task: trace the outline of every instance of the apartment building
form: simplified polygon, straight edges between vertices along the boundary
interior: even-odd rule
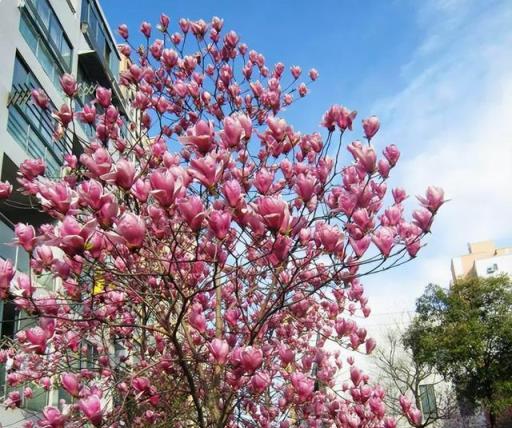
[[[97,84],[112,89],[113,99],[122,114],[127,115],[122,92],[116,80],[122,60],[115,41],[98,0],[0,0],[0,14],[2,21],[0,32],[0,124],[0,181],[8,180],[15,185],[18,165],[26,158],[44,158],[49,176],[58,176],[65,152],[80,155],[81,147],[77,138],[68,137],[57,143],[52,138],[52,121],[48,114],[32,105],[30,93],[33,88],[42,88],[56,107],[63,103],[63,95],[58,78],[64,73],[69,73],[76,77],[80,85],[79,96],[75,103],[75,110],[93,98]],[[18,222],[29,223],[36,226],[49,221],[48,217],[30,205],[30,200],[15,191],[9,201],[0,201],[0,257],[14,262],[18,271],[28,273],[29,261],[28,254],[21,249],[8,245],[14,238],[14,225]],[[58,405],[63,391],[51,391],[35,394],[33,399],[23,403],[23,409],[15,411],[0,409],[0,421],[4,426],[19,427],[31,414],[49,404]],[[13,304],[0,302],[0,346],[5,345],[22,326],[18,318]],[[4,396],[8,388],[5,381],[6,366],[0,365],[0,397]],[[91,137],[91,129],[79,126],[76,133],[82,138]]]
[[[486,277],[496,275],[503,273],[512,275],[512,247],[497,248],[493,241],[484,241],[468,244],[468,254],[452,258],[451,265],[452,281],[469,276]]]

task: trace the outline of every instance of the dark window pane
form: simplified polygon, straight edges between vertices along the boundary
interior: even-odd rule
[[[10,301],[5,301],[1,304],[3,305],[2,310],[2,314],[1,322],[2,320],[1,328],[1,332],[0,334],[2,338],[7,337],[14,338],[16,323],[16,308],[14,303]]]

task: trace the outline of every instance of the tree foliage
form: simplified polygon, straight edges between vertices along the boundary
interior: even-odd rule
[[[17,333],[15,345],[0,353],[2,361],[11,360],[7,382],[15,389],[5,403],[14,408],[36,388],[63,387],[70,395],[67,409],[47,407],[40,418],[41,426],[150,426],[247,427],[292,426],[394,427],[394,421],[385,417],[382,388],[369,386],[368,376],[342,355],[342,347],[372,351],[376,343],[353,319],[354,314],[369,316],[370,310],[360,277],[403,264],[416,256],[444,199],[442,190],[430,186],[412,216],[404,209],[405,191],[397,187],[387,199],[389,175],[401,156],[395,145],[384,146],[380,157],[372,139],[380,128],[376,116],[364,120],[356,135],[367,140],[344,143],[342,136],[352,130],[357,112],[337,104],[329,108],[322,120],[324,133],[300,134],[280,116],[281,111],[307,95],[309,84],[319,77],[315,69],[304,75],[299,67],[267,66],[264,55],[248,48],[234,31],[224,32],[222,19],[191,21],[182,19],[174,32],[169,29],[169,18],[162,14],[155,41],[150,23],[142,23],[143,46],[130,45],[127,26],[118,28],[126,43],[119,48],[132,64],[119,77],[130,98],[129,136],[122,135],[121,113],[110,90],[98,87],[94,101],[75,112],[78,84],[69,74],[60,79],[67,100],[53,113],[56,143],[68,133],[83,146],[81,156],[66,155],[61,177],[47,177],[42,160],[27,160],[21,165],[18,178],[22,191],[55,220],[37,229],[20,223],[16,228],[16,243],[30,253],[33,275],[58,279],[60,286],[47,291],[31,275],[15,274],[11,262],[0,261],[0,290],[3,298],[11,298],[33,325]],[[346,363],[350,368],[350,382],[337,387],[337,374]],[[51,108],[43,91],[34,91],[34,101],[43,109]],[[94,138],[80,139],[79,127],[87,128]],[[1,197],[7,197],[12,185],[3,183]]]
[[[405,343],[412,349],[416,361],[431,365],[456,385],[458,394],[476,404],[480,404],[489,411],[493,418],[499,412],[512,404],[512,288],[510,280],[507,276],[480,278],[472,277],[455,282],[448,290],[431,284],[417,303],[417,316],[406,334]]]

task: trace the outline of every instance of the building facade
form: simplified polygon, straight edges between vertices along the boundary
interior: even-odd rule
[[[79,83],[79,95],[75,101],[74,110],[80,110],[82,105],[94,98],[96,86],[100,85],[112,89],[113,101],[122,114],[126,114],[123,96],[117,81],[121,59],[114,37],[105,18],[98,0],[0,0],[0,14],[2,21],[0,32],[0,59],[2,72],[0,76],[0,181],[9,180],[16,188],[16,171],[21,162],[28,158],[44,158],[46,165],[46,175],[55,177],[59,175],[65,153],[81,154],[81,145],[78,138],[68,137],[58,143],[52,138],[53,128],[50,114],[35,107],[30,100],[31,89],[38,88],[44,90],[54,106],[60,106],[64,100],[59,78],[64,73],[71,73]],[[29,256],[21,249],[8,244],[14,239],[14,225],[19,222],[28,223],[37,226],[50,220],[22,194],[15,191],[9,201],[0,201],[0,258],[12,260],[19,272],[29,273]],[[37,390],[33,399],[23,403],[22,410],[0,410],[0,422],[5,426],[18,427],[35,411],[40,411],[46,404],[58,405],[64,391],[41,391]],[[9,341],[19,329],[24,327],[17,314],[13,304],[0,302],[1,337],[0,346],[7,347]],[[0,399],[10,390],[6,380],[7,364],[0,364]],[[78,126],[76,130],[78,137],[86,139],[92,136],[92,128]],[[47,287],[56,287],[50,280]]]
[[[486,277],[502,274],[512,275],[512,247],[497,248],[493,241],[483,241],[468,244],[468,254],[452,258],[451,265],[452,280],[455,281],[469,276]]]

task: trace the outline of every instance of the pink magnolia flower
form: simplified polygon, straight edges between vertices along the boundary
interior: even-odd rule
[[[267,373],[259,371],[258,370],[251,378],[251,386],[254,391],[258,394],[259,394],[265,391],[270,384],[270,377]]]
[[[375,348],[376,346],[376,340],[372,338],[370,338],[366,340],[366,345],[365,343],[366,348],[366,352],[367,354],[371,354]]]
[[[40,427],[55,428],[64,428],[67,420],[69,420],[67,416],[62,414],[58,409],[52,406],[46,406],[42,412],[43,418],[39,422]]]
[[[150,175],[150,183],[153,190],[151,193],[158,202],[164,207],[170,206],[174,201],[182,186],[182,181],[176,178],[174,174],[169,170],[157,170]]]
[[[228,148],[236,148],[240,145],[241,140],[245,133],[244,127],[243,127],[238,118],[229,116],[223,120],[223,129],[220,135],[223,143],[223,147]]]
[[[257,212],[262,216],[263,220],[269,229],[275,232],[287,233],[290,223],[290,214],[288,204],[283,199],[276,197],[260,197],[257,202]]]
[[[312,176],[307,176],[304,174],[299,174],[297,178],[296,183],[294,188],[300,198],[305,202],[309,202],[314,195],[317,190],[317,180]]]
[[[150,181],[146,181],[139,178],[135,182],[132,187],[131,191],[136,198],[142,203],[146,202],[148,198],[151,191],[151,186],[149,182]]]
[[[151,31],[152,27],[150,23],[146,22],[143,22],[141,25],[140,30],[143,35],[147,38],[149,38],[151,35]]]
[[[32,388],[28,387],[25,387],[23,391],[23,396],[28,399],[34,398],[33,397],[33,392]]]
[[[422,421],[422,415],[420,410],[416,408],[411,407],[406,414],[410,422],[415,426],[420,426]]]
[[[373,232],[372,240],[377,247],[384,256],[385,257],[389,257],[391,250],[395,243],[395,235],[391,228],[383,226],[378,229],[374,234]]]
[[[69,373],[63,373],[60,378],[62,387],[71,395],[74,397],[78,397],[80,389],[80,384],[78,378],[75,374]]]
[[[229,346],[226,340],[215,338],[209,345],[210,352],[217,364],[225,364],[227,356],[229,352]]]
[[[232,218],[230,213],[222,211],[215,210],[210,213],[209,218],[209,226],[215,236],[219,239],[224,239],[229,231]]]
[[[369,140],[377,133],[380,127],[380,122],[377,116],[370,116],[369,118],[365,119],[362,121],[365,134],[366,138]]]
[[[94,124],[96,119],[96,109],[94,105],[88,105],[86,104],[83,108],[83,110],[77,114],[79,119],[84,122],[88,124]]]
[[[356,161],[362,166],[367,173],[373,173],[376,168],[376,155],[375,151],[372,146],[363,145],[358,142],[354,142],[347,147],[347,148],[351,153]]]
[[[428,232],[430,229],[432,223],[433,217],[431,211],[424,209],[419,209],[412,212],[413,220],[414,224],[418,226],[423,232]]]
[[[43,175],[45,171],[45,165],[43,159],[27,159],[22,162],[19,168],[19,173],[25,178],[29,179],[29,180],[39,176]]]
[[[137,377],[132,380],[132,386],[134,390],[140,393],[146,392],[150,390],[151,384],[150,380],[148,378],[144,377]]]
[[[240,184],[237,180],[231,180],[225,182],[223,188],[223,193],[227,201],[231,207],[238,207],[241,201],[242,191]]]
[[[391,167],[395,166],[400,156],[400,152],[397,147],[397,146],[393,144],[388,146],[384,149],[383,153],[386,159],[389,163]]]
[[[274,178],[274,173],[264,168],[258,172],[255,177],[254,181],[254,185],[258,191],[262,194],[267,194],[273,182]]]
[[[70,97],[74,97],[77,94],[78,90],[78,85],[75,78],[71,75],[67,73],[66,73],[61,77],[60,78],[60,83],[63,90],[66,95]]]
[[[31,252],[34,246],[35,242],[35,231],[34,227],[26,224],[18,223],[15,227],[16,242],[21,246],[28,252]]]
[[[294,78],[294,79],[298,79],[299,77],[302,72],[301,67],[297,66],[292,66],[290,69],[291,73]]]
[[[441,188],[433,186],[429,186],[426,191],[425,197],[417,196],[417,198],[423,206],[432,212],[435,213],[444,202],[445,202],[444,197],[444,192]]]
[[[378,162],[377,167],[378,171],[382,178],[388,178],[391,167],[389,163],[386,159],[380,159]]]
[[[44,354],[47,344],[48,337],[47,332],[40,327],[41,326],[37,326],[26,330],[26,337],[30,344],[30,348],[35,352],[39,354]]]
[[[190,174],[204,185],[208,187],[212,187],[217,182],[220,177],[223,168],[221,163],[218,163],[216,159],[212,155],[208,155],[204,157],[199,159],[193,159],[190,163],[191,167],[189,171]]]
[[[101,425],[103,418],[103,413],[100,398],[96,395],[91,395],[87,397],[80,400],[78,404],[81,411],[89,421],[92,424],[97,427]]]
[[[412,404],[410,400],[405,396],[404,395],[400,395],[399,399],[399,403],[402,409],[402,411],[406,413],[410,409]]]
[[[394,200],[396,204],[399,204],[404,201],[407,197],[406,191],[402,188],[394,188],[392,191],[392,193]]]
[[[263,354],[262,350],[251,346],[247,346],[241,350],[240,357],[241,355],[241,364],[244,371],[248,372],[252,372],[259,368],[263,361]]]
[[[119,220],[116,225],[116,230],[119,236],[123,238],[129,248],[137,248],[141,246],[144,241],[144,239],[146,232],[146,227],[144,221],[141,217],[131,213],[125,213]]]
[[[195,126],[189,129],[186,136],[179,137],[179,140],[184,144],[190,145],[198,152],[203,155],[207,153],[212,149],[214,142],[214,130],[212,122],[207,122],[203,120],[199,120],[195,125]]]
[[[343,250],[344,236],[341,230],[337,226],[333,226],[323,223],[317,223],[315,234],[315,238],[319,244],[323,246],[326,252],[333,253],[338,252]]]
[[[89,237],[96,225],[94,221],[82,226],[78,222],[74,217],[67,215],[62,222],[59,229],[60,237],[58,243],[61,249],[70,254],[75,254],[83,250],[85,242]]]
[[[7,181],[3,182],[0,182],[0,200],[9,198],[12,192],[12,185]]]
[[[170,19],[167,15],[163,14],[161,14],[160,19],[160,23],[159,30],[163,32],[167,31],[168,27],[170,23]]]
[[[371,239],[369,235],[364,235],[361,239],[357,240],[350,238],[349,239],[350,244],[355,253],[358,258],[362,257],[368,248],[371,242]]]
[[[31,93],[32,99],[35,104],[39,107],[43,109],[48,109],[50,102],[49,98],[48,97],[45,92],[41,89],[34,89]]]
[[[384,421],[384,428],[396,428],[397,424],[396,420],[390,417],[386,417]]]
[[[199,196],[192,196],[186,199],[182,199],[178,204],[178,209],[180,213],[183,217],[186,222],[193,231],[198,231],[201,227],[203,220],[205,216],[204,210],[204,206]]]
[[[191,326],[197,330],[198,332],[203,333],[206,331],[206,319],[202,311],[199,306],[199,308],[193,308],[189,316],[189,321]]]
[[[350,377],[352,381],[355,386],[358,386],[363,378],[363,374],[362,374],[361,370],[354,366],[353,365],[350,369]]]
[[[128,39],[129,35],[129,31],[127,25],[125,24],[121,24],[118,28],[118,32],[120,36],[124,39]]]
[[[108,152],[105,148],[101,147],[97,147],[91,154],[87,153],[83,153],[80,157],[80,161],[90,172],[93,177],[99,177],[109,172],[112,164],[112,160]]]
[[[22,402],[21,398],[21,393],[18,391],[13,391],[8,393],[7,398],[4,402],[3,404],[8,408],[14,409],[15,408],[20,407],[20,406]]]
[[[102,179],[110,183],[114,183],[125,190],[130,190],[134,182],[135,172],[135,165],[131,161],[121,158],[116,162],[112,171],[108,173],[101,176]]]
[[[101,86],[96,89],[96,100],[103,108],[107,108],[111,105],[112,97],[112,91]]]
[[[313,392],[314,388],[314,382],[310,379],[300,372],[294,372],[290,377],[291,382],[298,396],[299,401],[304,401],[310,398]]]

